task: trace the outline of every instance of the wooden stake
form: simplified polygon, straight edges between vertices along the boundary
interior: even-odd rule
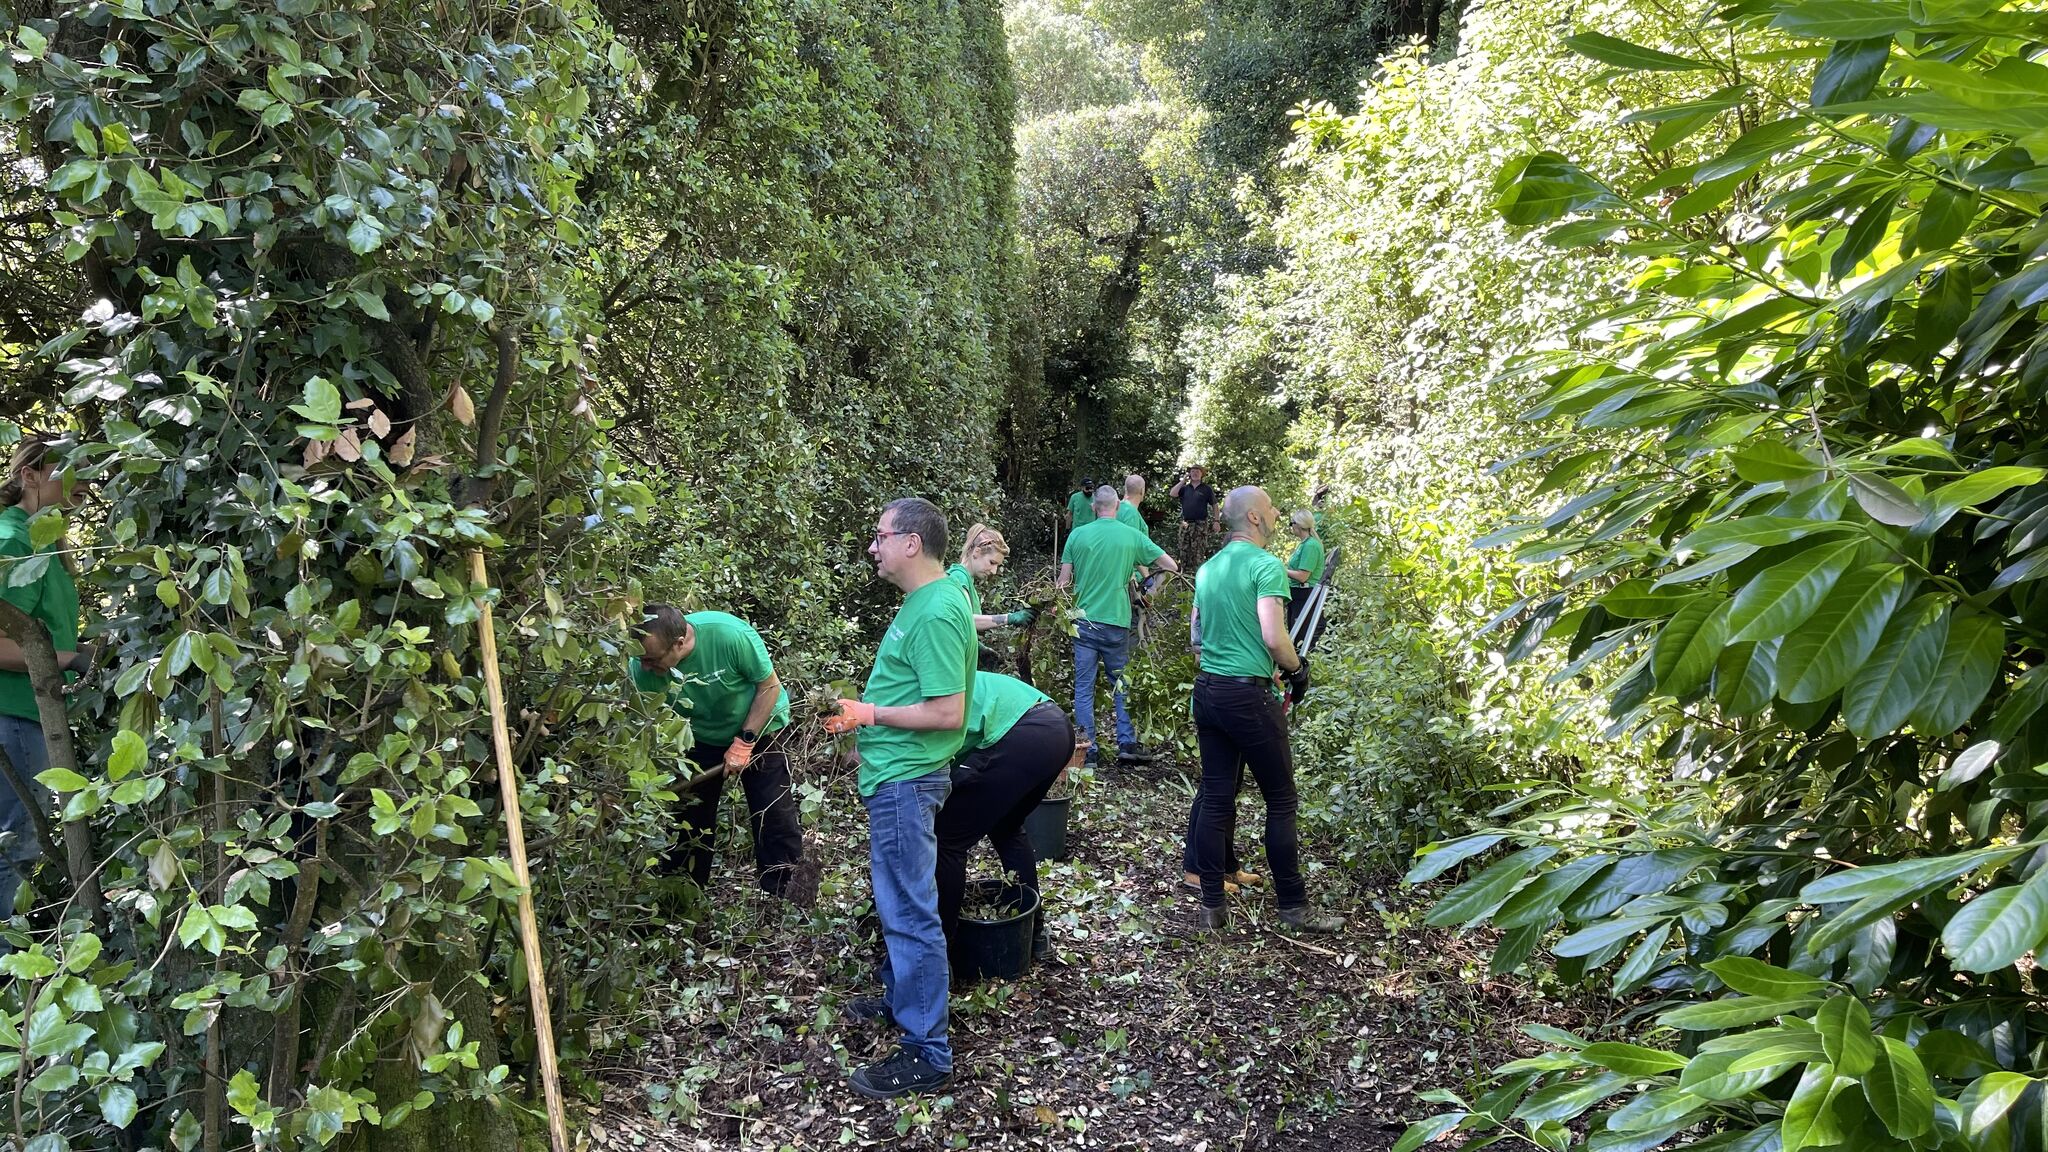
[[[508,730],[491,606],[487,599],[478,599],[481,658],[491,717],[492,735],[507,830],[512,869],[520,888],[518,907],[520,931],[553,1152],[571,1152],[557,1060],[525,842],[519,790]],[[470,555],[471,583],[480,588],[489,586],[483,553],[475,550]]]

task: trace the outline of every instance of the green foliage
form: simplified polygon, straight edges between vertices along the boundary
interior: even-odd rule
[[[1630,283],[1588,307],[1578,346],[1519,363],[1542,387],[1529,416],[1566,426],[1531,451],[1558,503],[1495,534],[1560,579],[1548,635],[1579,650],[1606,646],[1621,665],[1604,686],[1612,729],[1678,754],[1683,772],[1659,797],[1580,787],[1561,805],[1496,830],[1516,852],[1478,871],[1438,906],[1443,920],[1508,928],[1494,966],[1512,969],[1546,939],[1566,976],[1601,973],[1617,995],[1654,991],[1657,1025],[1687,1035],[1670,1068],[1613,1080],[1596,1044],[1499,1068],[1496,1091],[1419,1131],[1517,1129],[1539,1143],[1569,1143],[1565,1124],[1590,1110],[1591,1147],[1650,1146],[1709,1122],[1734,1146],[2031,1147],[2030,1094],[2047,1023],[2034,1008],[2032,952],[2048,935],[2041,853],[2048,815],[2032,766],[2047,760],[2038,583],[2042,467],[2037,130],[2029,116],[2048,103],[2031,17],[1964,3],[1908,7],[1776,0],[1731,8],[1711,35],[1677,53],[1583,32],[1571,46],[1616,68],[1709,74],[1724,96],[1634,113],[1684,134],[1738,126],[1740,137],[1637,182],[1614,182],[1553,150],[1509,166],[1497,188],[1500,211],[1564,247],[1592,245],[1634,262]],[[1788,101],[1747,81],[1755,60],[1810,63],[1811,88]]]

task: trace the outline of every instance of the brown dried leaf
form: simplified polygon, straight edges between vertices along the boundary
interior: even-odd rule
[[[416,427],[410,427],[390,445],[386,458],[394,466],[403,467],[412,463],[416,444]]]
[[[372,398],[365,397],[346,403],[345,408],[349,410],[358,410],[373,407],[375,402]]]
[[[333,454],[344,462],[352,463],[360,460],[362,454],[360,438],[356,430],[348,429],[339,434],[333,444]]]
[[[302,456],[302,464],[309,468],[317,464],[329,456],[332,451],[331,442],[319,440],[307,440]]]
[[[475,420],[475,411],[473,403],[465,388],[457,383],[450,390],[448,401],[449,410],[457,421],[464,426],[472,426]]]
[[[373,436],[381,440],[389,435],[392,425],[389,416],[379,408],[372,411],[368,419],[368,426]]]

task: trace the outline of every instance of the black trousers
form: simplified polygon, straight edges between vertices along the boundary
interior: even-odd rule
[[[1265,848],[1277,902],[1284,909],[1307,904],[1298,845],[1298,798],[1282,704],[1269,685],[1199,674],[1194,685],[1193,710],[1202,765],[1202,781],[1191,845],[1205,906],[1220,907],[1225,903],[1223,885],[1238,793],[1243,773],[1248,769],[1261,793],[1266,807]]]
[[[1036,858],[1023,828],[1024,821],[1040,803],[1071,756],[1076,738],[1066,713],[1048,701],[1030,709],[997,743],[972,753],[952,770],[953,788],[936,821],[938,907],[949,941],[957,925],[964,897],[966,864],[972,847],[985,836],[990,840],[1006,872],[1017,877],[1006,897],[1013,899],[1038,891]]]
[[[780,897],[804,855],[804,846],[798,805],[794,796],[784,740],[788,729],[769,734],[761,741],[740,780],[748,810],[758,882],[764,891]],[[662,872],[671,875],[686,872],[702,890],[708,885],[713,859],[719,807],[726,778],[722,777],[681,793],[677,810],[678,840],[662,859]],[[730,745],[699,745],[691,749],[686,757],[699,772],[721,764]]]
[[[1308,599],[1313,586],[1291,587],[1290,596],[1286,611],[1286,623],[1291,630]]]

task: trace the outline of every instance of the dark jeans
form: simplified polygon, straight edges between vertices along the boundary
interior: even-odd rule
[[[764,891],[780,897],[804,854],[804,842],[784,744],[787,728],[764,737],[740,780],[748,809],[758,881]],[[709,884],[719,807],[726,778],[719,778],[682,793],[677,812],[680,827],[676,845],[663,856],[662,871],[671,875],[685,871],[702,890]],[[699,771],[721,764],[729,745],[699,745],[689,750],[688,761]]]
[[[1029,710],[1001,740],[966,757],[952,772],[953,789],[937,820],[938,853],[937,866],[938,906],[943,927],[950,943],[964,899],[966,862],[974,845],[985,835],[990,839],[1006,873],[1017,877],[1005,896],[1013,900],[1038,891],[1035,856],[1023,828],[1026,817],[1038,806],[1072,755],[1076,733],[1064,712],[1048,701]]]
[[[1203,805],[1203,790],[1198,776],[1190,814],[1183,861],[1185,873],[1199,875],[1200,863],[1194,854]],[[1241,870],[1241,860],[1235,845],[1237,806],[1234,798],[1228,816],[1225,840],[1225,858],[1224,871],[1227,876],[1233,876]],[[1242,789],[1244,772],[1241,766],[1238,773],[1238,790]]]
[[[1194,827],[1193,849],[1205,907],[1221,907],[1224,903],[1223,882],[1242,771],[1248,768],[1262,795],[1266,807],[1265,850],[1277,901],[1281,908],[1302,907],[1307,901],[1300,867],[1297,822],[1299,804],[1281,701],[1269,685],[1199,674],[1193,690],[1193,712],[1202,764],[1199,818]]]

